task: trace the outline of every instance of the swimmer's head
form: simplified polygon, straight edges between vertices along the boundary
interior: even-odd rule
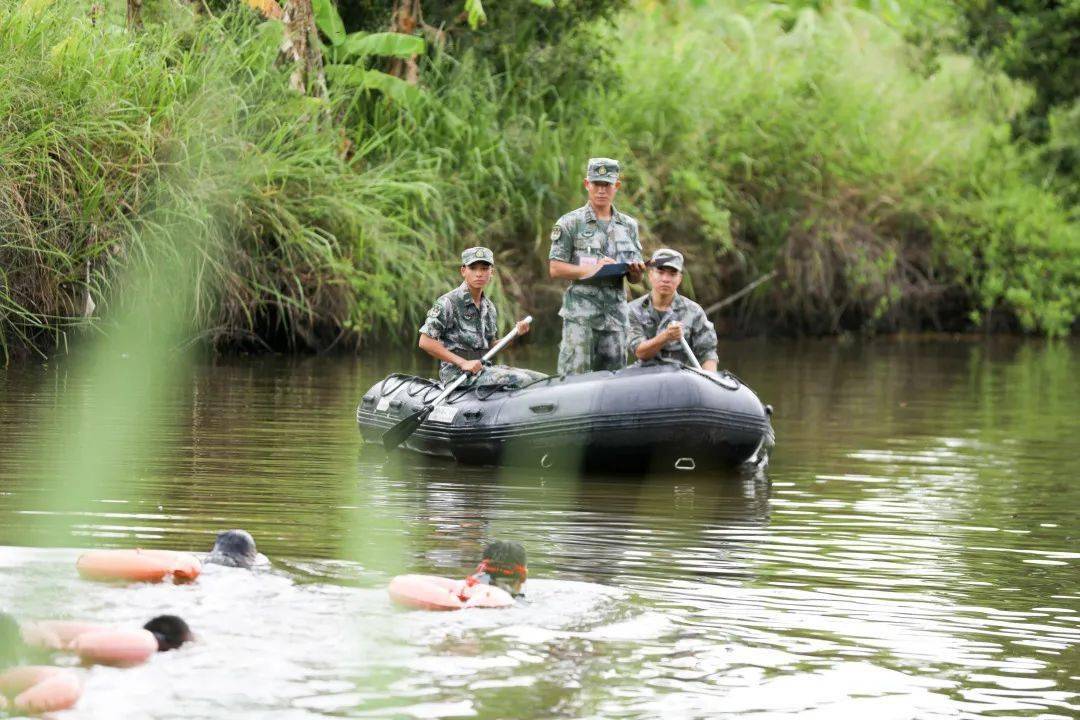
[[[158,641],[158,651],[165,651],[178,648],[183,644],[194,639],[192,632],[184,620],[174,615],[162,615],[154,618],[144,625],[144,629],[152,633]]]
[[[240,529],[234,529],[219,533],[211,553],[206,557],[205,562],[219,564],[233,567],[250,568],[256,563],[258,555],[254,539],[248,532]]]
[[[527,578],[527,570],[526,553],[524,548],[519,542],[493,541],[484,548],[483,558],[476,572],[487,578],[486,582],[502,589],[514,596],[523,595],[522,588]]]

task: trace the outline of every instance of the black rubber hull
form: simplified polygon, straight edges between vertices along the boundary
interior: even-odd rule
[[[550,379],[517,391],[455,391],[444,408],[433,413],[403,446],[424,454],[451,457],[466,464],[582,468],[591,471],[618,472],[647,472],[651,470],[731,468],[750,461],[758,462],[774,440],[768,412],[754,393],[733,376],[702,373],[670,364]],[[435,398],[440,389],[429,380],[393,374],[368,390],[357,410],[357,420],[365,441],[380,442],[385,431]]]

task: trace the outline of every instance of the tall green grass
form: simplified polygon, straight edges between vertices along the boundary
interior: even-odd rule
[[[741,309],[736,321],[746,332],[776,327],[818,334],[852,329],[947,328],[1021,329],[1052,334],[1068,333],[1079,309],[1077,225],[1054,194],[1030,183],[1024,152],[1010,142],[1008,124],[1031,98],[1028,88],[985,71],[965,56],[939,56],[931,63],[903,37],[907,26],[837,1],[824,13],[732,4],[639,6],[614,28],[596,27],[579,40],[495,64],[468,53],[457,59],[440,54],[425,69],[428,101],[409,107],[378,106],[381,112],[348,118],[351,126],[388,138],[381,151],[406,163],[435,168],[431,180],[439,199],[436,231],[458,246],[482,241],[498,248],[511,296],[543,317],[553,316],[562,287],[546,280],[547,231],[556,217],[583,202],[580,180],[585,157],[610,154],[625,160],[624,187],[619,204],[644,220],[646,249],[672,244],[690,253],[692,264],[688,285],[702,302],[716,301],[772,269],[779,275]],[[594,46],[613,48],[611,55],[597,54],[589,83],[575,85],[552,66],[561,59],[570,67]]]
[[[642,173],[638,196],[653,239],[688,247],[698,295],[712,301],[771,268],[780,271],[770,290],[762,288],[744,321],[749,326],[775,324],[810,332],[909,326],[970,327],[984,324],[995,313],[1018,320],[1021,328],[1059,335],[1068,332],[1080,307],[1080,235],[1057,197],[1029,183],[1021,151],[1010,143],[1008,123],[1031,98],[1028,89],[986,72],[966,57],[940,56],[931,74],[899,31],[872,14],[835,2],[825,14],[803,9],[794,20],[769,8],[746,13],[722,2],[689,10],[688,5],[629,16],[623,21],[620,65],[627,83],[607,93],[607,121],[631,147],[631,166]]]
[[[81,3],[29,1],[0,10],[0,112],[5,129],[0,137],[0,319],[5,355],[12,342],[38,347],[81,321],[87,289],[103,317],[125,302],[124,269],[145,262],[153,235],[132,230],[153,193],[174,195],[169,203],[176,213],[208,218],[206,244],[197,274],[200,289],[194,323],[200,336],[215,342],[326,346],[343,334],[355,341],[398,326],[417,292],[426,297],[442,286],[438,264],[444,255],[423,220],[433,191],[423,176],[392,161],[368,162],[369,144],[346,153],[341,130],[322,120],[324,106],[288,90],[285,71],[273,65],[280,36],[242,10],[198,23],[150,25],[139,35],[84,16]],[[174,186],[169,170],[182,165],[186,177]]]

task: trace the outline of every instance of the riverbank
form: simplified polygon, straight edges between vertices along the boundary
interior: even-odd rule
[[[774,271],[775,277],[717,316],[726,333],[840,333],[906,329],[1005,330],[1061,335],[1072,331],[1080,304],[1080,244],[1075,219],[1059,197],[1032,181],[1027,151],[1009,138],[1008,123],[1030,100],[1030,90],[961,56],[927,52],[877,16],[839,4],[825,14],[806,11],[792,19],[751,7],[632,4],[612,21],[591,20],[566,37],[530,45],[516,53],[430,47],[419,68],[419,92],[392,97],[332,83],[325,101],[296,94],[275,60],[280,31],[245,9],[207,18],[179,8],[133,33],[70,2],[29,2],[0,9],[0,75],[15,79],[0,89],[5,126],[0,145],[0,330],[4,357],[64,343],[72,330],[92,326],[108,332],[110,317],[127,304],[146,301],[127,292],[130,276],[161,260],[160,247],[199,241],[192,337],[217,348],[305,350],[409,342],[431,300],[452,284],[459,249],[479,242],[495,247],[502,280],[494,290],[507,318],[522,312],[553,318],[562,287],[546,278],[547,234],[558,215],[584,202],[579,179],[585,157],[618,156],[627,168],[619,206],[641,218],[647,251],[666,244],[683,249],[690,260],[687,291],[705,306]],[[161,215],[185,218],[181,232],[159,221]],[[580,62],[581,51],[599,45],[596,62]]]

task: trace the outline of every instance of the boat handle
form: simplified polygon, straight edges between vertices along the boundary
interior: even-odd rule
[[[691,457],[682,457],[675,460],[674,468],[678,470],[690,471],[696,468],[695,460]]]
[[[553,412],[557,405],[553,403],[543,403],[541,404],[533,405],[529,406],[531,411],[538,414],[545,414]]]
[[[474,420],[480,417],[483,413],[483,411],[479,409],[474,409],[470,410],[463,411],[463,416],[468,420]]]

